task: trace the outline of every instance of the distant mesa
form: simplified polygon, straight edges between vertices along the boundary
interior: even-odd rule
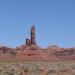
[[[35,32],[36,34],[35,30],[35,26],[32,26],[31,28],[31,32],[30,33],[31,37],[30,38],[26,38],[26,43],[20,46],[15,48],[11,48],[4,46],[0,46],[0,61],[32,61],[30,60],[35,61],[65,61],[63,60],[68,61],[72,61],[73,60],[74,62],[75,58],[75,48],[61,48],[56,45],[50,45],[49,47],[45,48],[41,48],[41,47],[37,45],[36,41],[36,37],[35,34],[36,36]]]

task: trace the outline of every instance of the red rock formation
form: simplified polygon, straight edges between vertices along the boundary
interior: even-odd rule
[[[36,27],[32,26],[31,31],[31,44],[36,44],[35,37],[35,28]]]
[[[26,45],[31,45],[31,40],[27,38],[26,41]]]
[[[43,60],[48,61],[58,61],[71,60],[75,60],[75,48],[61,48],[55,45],[53,47],[53,45],[45,49],[42,48],[37,45],[35,39],[35,28],[36,27],[32,26],[31,31],[31,39],[26,39],[26,44],[25,45],[21,45],[20,47],[13,48],[9,48],[5,46],[1,46],[0,49],[0,60],[11,60],[15,61],[13,60],[18,61],[24,61],[35,60],[39,61],[40,60],[45,61]]]

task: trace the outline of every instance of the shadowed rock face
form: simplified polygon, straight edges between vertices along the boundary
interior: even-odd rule
[[[53,45],[47,48],[45,48],[45,49],[38,46],[35,40],[35,28],[36,27],[32,26],[30,34],[31,34],[31,38],[27,38],[26,40],[26,44],[22,45],[19,47],[14,48],[10,48],[5,46],[1,46],[0,49],[0,60],[11,60],[15,61],[14,60],[19,61],[23,61],[36,60],[38,61],[41,60],[45,61],[43,60],[48,61],[62,61],[67,59],[68,60],[74,60],[75,58],[75,48],[61,48],[56,45],[53,46]]]
[[[35,37],[35,28],[36,27],[32,26],[31,31],[31,44],[36,44]]]
[[[35,28],[36,27],[32,26],[30,36],[31,34],[31,39],[27,38],[26,41],[26,45],[29,45],[36,44],[35,37]]]

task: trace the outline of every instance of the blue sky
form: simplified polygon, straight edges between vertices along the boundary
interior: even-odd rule
[[[10,47],[14,47],[18,46],[22,44],[25,44],[25,39],[28,37],[30,37],[30,29],[33,24],[35,25],[36,29],[36,38],[37,44],[41,46],[42,47],[46,47],[50,45],[56,44],[61,47],[75,47],[75,0],[0,0],[0,45],[5,45]]]

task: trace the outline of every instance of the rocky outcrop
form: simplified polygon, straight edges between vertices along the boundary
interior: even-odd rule
[[[15,61],[13,60],[17,61],[21,60],[19,61],[25,61],[34,60],[35,62],[35,60],[39,61],[40,60],[45,61],[43,60],[48,61],[57,61],[70,60],[68,61],[73,60],[75,60],[75,48],[61,48],[56,45],[52,45],[46,48],[45,49],[38,46],[35,40],[35,28],[36,27],[32,26],[30,34],[31,34],[31,37],[26,39],[26,44],[20,46],[15,48],[10,48],[5,46],[1,46],[0,49],[0,60],[11,60]]]

